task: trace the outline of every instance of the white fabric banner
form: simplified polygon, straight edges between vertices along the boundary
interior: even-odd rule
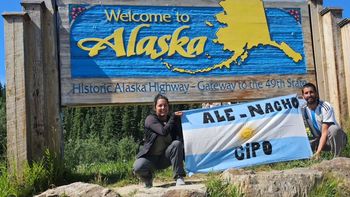
[[[310,158],[312,154],[301,113],[298,100],[295,95],[289,95],[280,97],[241,104],[235,105],[228,105],[205,109],[198,109],[186,111],[182,117],[182,123],[184,139],[185,153],[185,160],[186,170],[190,173],[201,173],[213,171],[221,171],[230,168],[236,168],[268,163],[300,159]]]

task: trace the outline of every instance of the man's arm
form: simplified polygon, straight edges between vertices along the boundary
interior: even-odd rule
[[[318,147],[316,153],[315,152],[314,157],[316,157],[317,160],[319,156],[326,143],[328,134],[328,129],[330,125],[326,123],[323,123],[322,125],[322,129],[321,133],[322,132]]]
[[[327,102],[324,102],[320,105],[322,105],[322,109],[321,107],[323,117],[322,122],[321,134],[322,133],[319,143],[319,145],[315,154],[315,156],[319,156],[327,141],[328,134],[328,130],[330,126],[336,122],[334,115],[334,111],[331,105]]]

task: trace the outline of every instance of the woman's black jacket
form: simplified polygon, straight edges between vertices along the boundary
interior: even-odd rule
[[[170,134],[173,142],[175,140],[181,140],[179,141],[183,142],[183,137],[181,123],[181,117],[177,115],[176,117],[174,113],[167,117],[167,121],[165,124],[161,122],[156,114],[152,114],[148,115],[145,121],[144,129],[144,133],[143,146],[140,147],[140,150],[136,157],[139,158],[143,156],[147,155],[151,147],[154,143],[158,135],[164,136],[168,135],[169,132]]]

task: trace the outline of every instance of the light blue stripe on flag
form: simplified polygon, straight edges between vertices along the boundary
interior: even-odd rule
[[[239,149],[238,154],[241,157],[243,152],[245,158],[239,161],[235,156],[235,148],[231,149],[214,152],[198,155],[186,155],[185,161],[186,169],[190,174],[195,173],[205,173],[213,171],[221,171],[230,168],[240,168],[254,165],[270,163],[293,160],[310,158],[312,154],[308,139],[305,137],[287,137],[289,138],[273,139],[269,141],[272,146],[272,151],[269,155],[264,153],[262,145],[262,142],[259,142],[260,148],[255,151],[257,157],[253,157],[252,150],[250,146],[250,158],[247,158],[246,149],[243,150]],[[245,148],[245,143],[242,147]]]

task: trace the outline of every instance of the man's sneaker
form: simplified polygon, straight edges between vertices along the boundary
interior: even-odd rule
[[[178,177],[176,181],[176,186],[178,186],[185,185],[185,181],[184,181],[183,177]]]
[[[153,185],[153,179],[147,179],[143,182],[145,183],[145,188],[151,188]]]

